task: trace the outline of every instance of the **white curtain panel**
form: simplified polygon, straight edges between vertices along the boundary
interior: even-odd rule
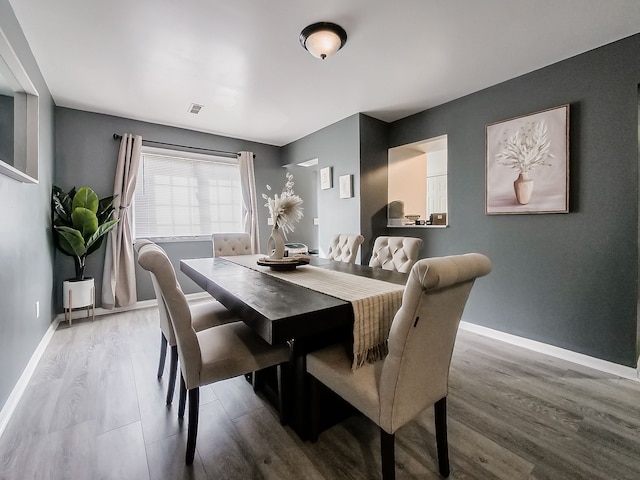
[[[135,266],[131,228],[130,207],[136,184],[136,180],[140,159],[140,154],[142,143],[142,137],[138,135],[124,134],[121,140],[114,182],[114,209],[113,217],[120,220],[116,226],[108,233],[102,288],[102,306],[109,309],[131,305],[137,302],[135,275]]]
[[[238,153],[239,157],[239,163],[243,201],[243,219],[244,231],[250,234],[251,240],[252,253],[256,254],[260,252],[259,239],[259,233],[257,213],[257,203],[253,152],[243,151]]]

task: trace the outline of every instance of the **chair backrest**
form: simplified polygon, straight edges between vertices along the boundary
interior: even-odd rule
[[[405,237],[380,236],[375,239],[372,255],[368,266],[382,268],[386,270],[395,270],[401,273],[409,273],[417,260],[420,248],[423,242],[421,238]]]
[[[250,234],[246,233],[212,233],[213,253],[213,257],[223,256],[246,255],[252,254],[251,239]]]
[[[180,367],[188,389],[199,385],[199,378],[202,365],[201,352],[196,333],[191,324],[191,312],[185,296],[181,289],[176,277],[175,271],[168,257],[162,248],[155,244],[151,243],[140,246],[138,250],[138,262],[141,267],[151,273],[152,277],[156,280],[167,308],[169,322],[174,332],[180,360]]]
[[[457,331],[462,314],[475,279],[491,272],[491,262],[486,256],[475,253],[424,259],[417,262],[412,269],[403,296],[402,305],[393,320],[388,341],[389,352],[384,361],[379,385],[380,403],[380,426],[388,432],[393,432],[425,409],[447,395],[449,370]]]
[[[364,242],[364,237],[359,234],[335,234],[331,236],[327,257],[326,258],[347,263],[355,263],[356,258],[360,245]]]
[[[170,347],[176,345],[175,335],[168,316],[168,312],[166,304],[162,295],[162,293],[155,276],[156,275],[150,274],[158,306],[160,328]],[[146,245],[155,245],[152,241],[145,239],[135,241],[134,248],[137,254],[139,254],[141,248]]]

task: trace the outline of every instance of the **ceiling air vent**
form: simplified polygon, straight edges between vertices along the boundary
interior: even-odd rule
[[[203,107],[203,105],[192,103],[188,109],[189,113],[196,114],[198,114]]]

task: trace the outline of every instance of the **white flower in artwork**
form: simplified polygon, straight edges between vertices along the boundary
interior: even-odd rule
[[[287,233],[294,232],[294,223],[299,221],[303,216],[302,199],[294,193],[293,187],[294,185],[292,173],[286,173],[287,180],[285,186],[280,195],[276,194],[272,198],[263,193],[262,196],[267,202],[265,205],[269,210],[273,222],[274,228],[280,228],[286,239]],[[267,185],[267,190],[271,191],[271,187]]]
[[[551,143],[548,134],[548,129],[545,121],[538,121],[536,122],[528,122],[522,126],[512,135],[508,136],[505,130],[505,137],[501,143],[502,147],[502,151],[496,155],[498,164],[518,170],[522,174],[526,174],[538,165],[551,166],[551,160],[556,157],[550,153]]]

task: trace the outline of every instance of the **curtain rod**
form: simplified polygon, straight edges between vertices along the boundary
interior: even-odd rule
[[[202,151],[213,152],[221,156],[226,156],[236,158],[240,155],[236,152],[223,151],[205,148],[174,144],[150,140],[143,139],[143,143],[150,143],[158,145],[170,146],[183,148]],[[113,135],[113,139],[119,140],[123,137],[115,132]],[[255,154],[253,156],[255,159]]]

